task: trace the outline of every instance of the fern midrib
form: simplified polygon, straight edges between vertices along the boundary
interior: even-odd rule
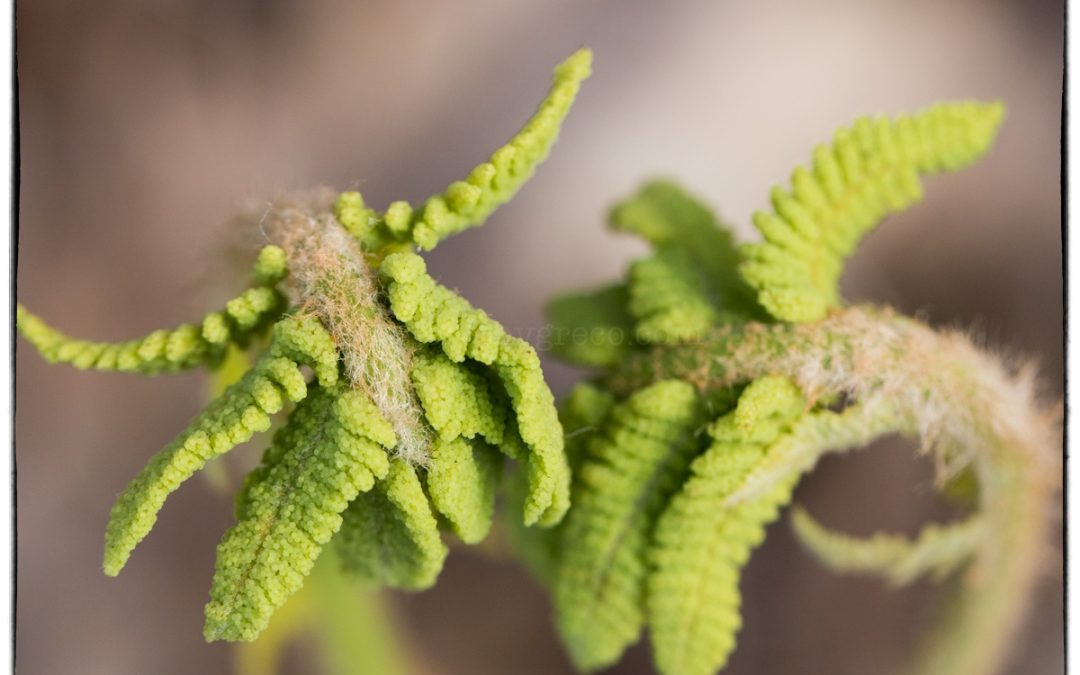
[[[227,602],[230,606],[234,605],[243,588],[247,585],[249,581],[270,533],[280,520],[280,513],[284,506],[286,501],[295,489],[295,482],[298,476],[302,473],[308,462],[315,455],[315,450],[325,437],[327,418],[331,416],[331,407],[327,408],[322,414],[323,423],[319,425],[317,433],[309,440],[299,458],[296,471],[293,476],[282,484],[275,486],[275,491],[278,495],[273,511],[264,519],[257,535],[257,541],[254,554],[238,580],[234,583]],[[219,636],[223,631],[224,627],[219,627],[214,633]],[[279,461],[285,461],[283,456]]]
[[[609,589],[608,585],[612,568],[612,561],[621,547],[623,542],[633,529],[631,525],[645,509],[651,492],[660,480],[669,463],[675,460],[683,449],[673,443],[668,445],[668,449],[661,460],[645,482],[634,501],[631,511],[625,519],[618,535],[603,557],[603,563],[595,580],[595,586],[597,590],[596,598],[605,597]],[[590,623],[600,603],[592,603],[585,617]],[[648,538],[649,532],[644,534]]]

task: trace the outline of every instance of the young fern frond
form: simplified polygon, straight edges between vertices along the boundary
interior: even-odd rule
[[[859,573],[882,576],[892,587],[903,587],[929,574],[936,580],[941,580],[970,560],[986,535],[984,519],[976,515],[962,521],[947,525],[930,524],[924,527],[914,539],[898,535],[879,533],[864,539],[829,530],[814,519],[801,506],[792,510],[790,523],[794,532],[804,547],[830,569],[840,573]]]
[[[286,306],[286,299],[275,287],[286,275],[284,252],[276,246],[266,246],[260,254],[253,275],[258,285],[229,301],[224,310],[207,314],[200,323],[185,323],[174,329],[155,331],[143,337],[116,343],[87,341],[70,337],[51,327],[21,305],[17,305],[17,326],[23,335],[49,363],[68,363],[82,370],[88,369],[146,374],[176,372],[202,366],[217,366],[230,344],[245,344],[250,336],[262,331],[281,315]]]
[[[582,81],[589,75],[591,54],[583,49],[557,68],[552,89],[533,119],[485,164],[415,211],[398,201],[382,217],[367,209],[357,193],[345,193],[335,201],[322,190],[276,202],[259,220],[260,233],[273,244],[263,249],[253,270],[256,286],[201,322],[116,345],[78,341],[65,337],[20,307],[19,328],[48,360],[104,369],[151,373],[200,366],[218,368],[229,354],[216,397],[175,441],[152,458],[115,504],[106,533],[104,569],[115,576],[151,528],[168,495],[209,461],[271,426],[270,417],[291,402],[298,403],[258,468],[250,473],[236,498],[237,523],[221,542],[205,632],[207,639],[254,640],[276,609],[301,586],[317,555],[341,526],[340,545],[344,566],[398,588],[421,589],[433,584],[447,552],[438,531],[441,523],[468,544],[478,542],[490,530],[503,454],[521,462],[526,489],[521,516],[525,524],[556,525],[569,507],[570,476],[554,401],[533,348],[428,276],[422,259],[406,250],[414,245],[429,249],[446,236],[480,223],[524,183],[547,154]],[[250,365],[236,347],[273,324],[268,347],[256,342]]]
[[[975,514],[962,524],[928,527],[914,541],[882,535],[863,541],[828,531],[800,511],[793,524],[809,549],[835,570],[877,573],[896,585],[968,565],[914,672],[989,675],[1001,661],[1042,562],[1057,468],[1055,420],[1036,404],[1030,379],[1016,375],[958,334],[941,333],[887,310],[838,307],[842,263],[876,222],[921,198],[920,176],[965,166],[987,150],[1003,114],[999,104],[945,104],[893,120],[864,118],[815,151],[813,167],[795,169],[791,191],[773,190],[773,212],[754,215],[765,241],[738,249],[727,229],[705,206],[669,182],[654,181],[610,211],[612,228],[641,235],[654,249],[622,282],[550,304],[553,350],[575,362],[608,369],[591,383],[578,386],[557,411],[534,348],[430,276],[413,248],[430,249],[447,236],[478,224],[519,189],[545,157],[591,63],[584,49],[557,68],[551,92],[526,126],[488,161],[415,210],[403,201],[378,214],[355,192],[276,205],[259,223],[269,241],[255,267],[256,286],[201,322],[116,345],[71,340],[19,306],[19,329],[47,359],[92,368],[151,373],[220,364],[272,324],[269,346],[250,365],[229,359],[228,385],[176,440],[155,456],[116,502],[106,531],[104,568],[114,576],[152,527],[167,496],[209,461],[269,427],[271,414],[298,403],[237,496],[237,523],[222,539],[207,615],[206,639],[252,640],[302,583],[330,539],[344,569],[393,587],[416,590],[433,585],[448,552],[440,527],[473,544],[490,530],[504,455],[519,463],[509,482],[514,542],[552,594],[558,627],[574,662],[586,671],[613,664],[647,625],[658,667],[664,675],[707,675],[727,662],[739,627],[739,575],[798,480],[825,453],[856,447],[886,434],[916,435],[938,463],[940,488],[969,475]]]
[[[774,485],[793,474],[802,474],[812,469],[823,455],[862,447],[879,438],[895,433],[911,434],[914,430],[902,420],[894,406],[884,399],[875,399],[849,406],[841,412],[822,410],[809,413],[794,422],[790,431],[774,444],[766,457],[752,468],[737,488],[731,491],[725,499],[724,505],[730,507],[755,498],[771,490]]]
[[[600,433],[590,438],[574,493],[574,507],[561,531],[558,567],[553,591],[557,625],[575,664],[588,671],[613,664],[638,637],[645,619],[644,587],[648,571],[645,557],[654,523],[671,493],[679,487],[689,461],[700,445],[695,433],[702,420],[702,404],[690,384],[675,380],[655,383],[613,407]]]
[[[368,491],[390,471],[387,451],[397,444],[393,429],[361,390],[325,389],[315,386],[290,415],[289,423],[278,432],[260,467],[245,487],[243,504],[238,508],[241,518],[218,545],[216,570],[206,611],[206,640],[254,640],[266,626],[273,612],[301,587],[322,549],[341,526],[341,514],[358,493]]]
[[[409,253],[394,253],[384,259],[380,271],[389,280],[387,293],[393,313],[420,343],[437,343],[450,361],[461,363],[467,360],[488,366],[502,383],[509,400],[517,430],[528,449],[527,455],[519,458],[506,439],[488,438],[510,456],[529,463],[530,497],[524,514],[527,524],[553,525],[561,519],[569,505],[569,472],[563,451],[562,435],[552,395],[545,382],[535,350],[524,341],[507,335],[500,325],[452,291],[440,285],[427,275],[425,264],[419,256]]]
[[[919,176],[961,169],[988,151],[1005,111],[1000,103],[960,102],[938,104],[916,114],[894,118],[861,118],[851,127],[838,130],[831,145],[816,147],[812,169],[798,167],[791,176],[792,192],[776,187],[771,194],[772,210],[754,213],[754,224],[764,237],[763,243],[744,246],[747,261],[739,268],[745,278],[758,292],[758,300],[775,318],[786,321],[810,321],[822,318],[828,309],[840,305],[838,284],[845,259],[851,255],[861,238],[886,215],[904,210],[922,198]]]
[[[348,231],[369,245],[373,242],[394,242],[411,243],[423,250],[432,250],[442,239],[471,227],[481,225],[496,208],[509,200],[533,174],[537,166],[546,159],[582,83],[591,73],[592,53],[587,49],[581,49],[556,68],[551,89],[533,116],[511,140],[492,154],[490,160],[475,167],[465,180],[452,183],[443,194],[431,197],[415,211],[406,201],[393,202],[384,214],[378,215],[366,207],[358,192],[344,192],[335,206],[336,215]]]
[[[309,365],[317,373],[323,386],[333,386],[337,379],[337,354],[330,337],[313,318],[283,319],[275,325],[270,348],[250,370],[201,413],[180,436],[154,457],[119,497],[111,512],[105,538],[104,571],[111,576],[118,575],[135,546],[149,533],[167,496],[211,459],[221,455],[270,427],[270,416],[282,409],[285,401],[301,401],[307,394],[308,387],[298,365]]]
[[[400,460],[392,460],[387,478],[376,484],[375,488],[358,496],[344,512],[341,531],[335,542],[345,570],[388,586],[409,590],[422,590],[433,585],[448,552],[440,537],[436,520],[415,468]]]
[[[741,625],[739,581],[752,549],[763,541],[765,526],[777,516],[780,507],[789,500],[795,480],[788,480],[763,496],[730,509],[723,506],[724,499],[768,452],[770,446],[805,409],[805,402],[799,389],[782,377],[767,377],[752,382],[740,396],[736,409],[717,420],[709,429],[714,442],[690,464],[690,475],[659,517],[648,556],[651,566],[647,588],[650,634],[656,662],[661,672],[683,675],[706,675],[722,668],[735,644],[735,635]]]

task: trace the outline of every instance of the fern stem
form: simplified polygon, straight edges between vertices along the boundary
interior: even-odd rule
[[[937,463],[939,483],[944,481],[971,464],[980,483],[979,507],[988,530],[914,663],[911,672],[929,675],[945,674],[987,675],[997,671],[1023,618],[1049,548],[1050,526],[1060,474],[1060,434],[1057,411],[1043,409],[1037,402],[1030,368],[1009,369],[1001,360],[976,348],[964,334],[938,331],[886,309],[855,307],[833,312],[821,321],[803,324],[751,324],[721,329],[698,342],[662,347],[628,358],[607,381],[613,392],[624,395],[651,382],[676,377],[692,383],[704,393],[773,373],[794,379],[811,401],[838,395],[862,406],[892,406],[899,420],[898,428],[914,431]],[[786,475],[806,467],[792,465]]]

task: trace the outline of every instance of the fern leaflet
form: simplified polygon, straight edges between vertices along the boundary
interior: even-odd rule
[[[758,291],[758,300],[774,317],[786,321],[810,321],[822,318],[828,309],[839,304],[838,283],[845,259],[852,253],[861,238],[886,215],[904,210],[922,198],[919,176],[960,169],[984,154],[991,145],[1004,113],[1001,103],[960,102],[936,105],[913,115],[887,118],[861,118],[849,129],[838,130],[831,145],[815,148],[812,170],[799,166],[791,176],[792,193],[775,187],[771,195],[773,211],[754,214],[754,226],[763,234],[764,242],[743,247],[747,260],[740,269],[745,279]]]
[[[985,535],[985,523],[978,515],[951,525],[926,525],[913,540],[903,536],[878,533],[864,540],[829,530],[814,519],[803,508],[794,508],[791,517],[791,526],[804,547],[830,569],[839,573],[859,573],[881,575],[893,587],[905,586],[928,574],[937,579],[942,579],[968,560]]]

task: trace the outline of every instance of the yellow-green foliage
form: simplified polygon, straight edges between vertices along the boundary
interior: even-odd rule
[[[701,338],[717,325],[763,317],[751,287],[736,272],[740,257],[729,229],[706,206],[669,181],[655,180],[612,208],[609,221],[613,230],[638,234],[655,248],[654,253],[631,264],[626,283],[558,297],[546,306],[551,350],[571,362],[593,366],[613,366],[633,350],[649,344],[669,344]]]
[[[893,587],[905,586],[928,574],[937,580],[944,578],[971,558],[976,546],[985,538],[985,521],[977,515],[950,525],[926,525],[913,540],[903,536],[878,533],[868,538],[862,539],[829,530],[814,519],[803,508],[794,508],[792,514],[791,523],[793,530],[803,545],[827,567],[837,572],[881,575]]]
[[[21,306],[17,305],[17,325],[24,337],[51,363],[68,363],[82,370],[90,369],[148,374],[179,371],[205,365],[213,366],[220,362],[230,344],[245,344],[250,335],[261,331],[271,324],[285,308],[285,298],[273,287],[284,278],[286,271],[283,251],[275,246],[266,246],[260,254],[253,275],[258,285],[229,301],[223,311],[209,313],[199,324],[188,323],[171,330],[157,330],[141,338],[115,343],[86,341],[72,338],[56,330]]]
[[[613,230],[638,234],[659,251],[677,249],[681,257],[692,261],[699,278],[698,287],[714,306],[719,319],[724,321],[760,318],[760,312],[754,300],[754,292],[736,272],[740,257],[728,225],[720,221],[708,207],[671,181],[654,180],[647,183],[635,194],[614,206],[609,215],[609,223]]]
[[[329,336],[316,320],[309,318],[284,319],[275,325],[270,348],[248,372],[205,409],[177,439],[153,457],[147,465],[120,496],[112,510],[106,531],[104,565],[105,573],[113,577],[122,569],[135,546],[149,533],[167,496],[209,460],[224,453],[270,427],[270,416],[282,409],[285,400],[299,401],[307,395],[307,385],[298,365],[308,365],[315,371],[322,385],[333,386],[337,379],[337,353]]]
[[[687,251],[679,247],[662,246],[653,256],[632,263],[629,272],[629,311],[637,321],[635,334],[640,340],[650,343],[675,343],[699,337],[705,334],[717,322],[717,312],[710,301],[702,275]]]
[[[654,384],[614,407],[599,433],[590,438],[574,494],[574,507],[561,531],[558,566],[553,590],[557,625],[573,660],[581,668],[590,670],[612,664],[627,646],[637,639],[644,621],[644,586],[647,574],[646,554],[654,521],[684,477],[686,466],[699,446],[695,433],[701,421],[701,404],[691,385],[674,379]]]
[[[1004,111],[1000,103],[963,102],[938,104],[916,114],[896,117],[860,118],[849,128],[837,130],[832,144],[815,148],[812,168],[798,167],[791,176],[791,193],[777,187],[771,194],[772,210],[755,213],[754,222],[765,242],[744,247],[747,260],[740,268],[745,279],[757,289],[759,302],[776,318],[787,321],[810,321],[821,318],[828,309],[840,303],[838,284],[845,259],[853,252],[860,239],[886,215],[901,211],[922,198],[919,176],[960,169],[984,154],[993,141]]]
[[[404,201],[396,201],[380,216],[366,206],[358,192],[343,192],[335,207],[336,215],[343,225],[370,248],[385,242],[410,242],[424,250],[431,250],[443,239],[464,229],[482,224],[497,207],[508,201],[533,174],[537,166],[546,159],[583,80],[591,74],[592,53],[587,49],[581,49],[556,68],[551,89],[533,116],[509,142],[492,154],[490,160],[475,167],[465,180],[452,183],[443,194],[431,197],[417,210]]]
[[[467,544],[477,543],[487,536],[492,524],[495,507],[495,493],[498,486],[503,466],[502,457],[496,448],[479,439],[469,440],[460,437],[452,440],[438,439],[432,452],[431,461],[426,473],[426,486],[433,506],[438,513],[445,518],[456,535]]]
[[[659,517],[648,556],[652,567],[648,580],[647,599],[649,627],[655,660],[661,672],[682,675],[709,675],[723,666],[735,645],[735,635],[741,625],[739,579],[752,549],[764,540],[764,527],[777,516],[779,507],[789,500],[797,473],[756,499],[726,509],[724,499],[767,452],[769,447],[805,409],[802,394],[789,380],[769,376],[751,383],[740,397],[736,409],[715,422],[708,430],[714,441],[690,466],[690,476]]]
[[[345,511],[340,535],[335,539],[337,550],[345,569],[392,587],[413,590],[426,589],[434,583],[448,551],[440,537],[436,520],[415,469],[405,461],[393,460],[390,466],[389,475],[371,490],[358,496]]]
[[[509,402],[517,432],[505,434],[503,438],[487,438],[511,457],[526,463],[529,483],[529,496],[524,515],[528,524],[553,525],[561,519],[569,505],[569,472],[563,450],[563,440],[552,395],[545,382],[535,350],[523,340],[507,335],[500,325],[452,291],[436,283],[427,273],[423,259],[413,253],[393,253],[384,258],[380,272],[389,280],[387,293],[394,316],[422,343],[437,343],[450,361],[471,366],[486,365],[501,382]],[[521,457],[512,445],[518,434],[529,451]],[[488,415],[486,401],[482,408],[469,414]],[[453,378],[443,377],[449,383]]]
[[[367,492],[390,471],[386,452],[398,442],[392,428],[362,391],[315,387],[293,411],[286,426],[276,434],[273,445],[265,453],[262,466],[250,474],[238,512],[239,520],[218,546],[216,570],[206,611],[206,640],[254,640],[266,626],[273,612],[300,588],[323,547],[341,527],[341,513],[360,492]]]

